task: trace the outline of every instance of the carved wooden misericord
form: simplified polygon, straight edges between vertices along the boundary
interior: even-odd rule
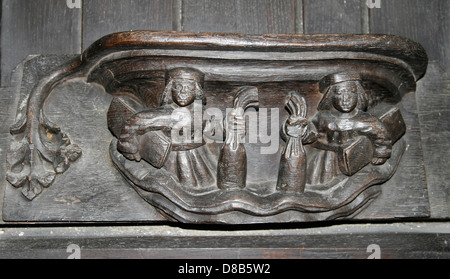
[[[60,127],[46,116],[44,109],[53,90],[64,82],[76,80],[101,87],[111,98],[104,116],[112,138],[107,159],[101,164],[112,164],[124,179],[123,187],[132,187],[147,204],[161,214],[161,219],[191,223],[219,223],[230,224],[321,221],[342,218],[350,219],[365,211],[370,211],[370,204],[389,188],[413,182],[391,178],[408,167],[407,160],[409,146],[417,144],[408,133],[412,116],[405,117],[402,100],[416,91],[416,83],[425,73],[428,59],[423,48],[409,39],[388,35],[270,35],[256,36],[229,34],[136,31],[112,34],[99,39],[79,57],[67,60],[34,83],[27,94],[22,94],[15,124],[11,127],[12,141],[7,158],[7,180],[22,198],[20,204],[35,204],[62,175],[89,154]],[[426,209],[413,216],[428,217]],[[79,173],[79,183],[83,183],[83,173]],[[386,218],[396,218],[395,212]]]

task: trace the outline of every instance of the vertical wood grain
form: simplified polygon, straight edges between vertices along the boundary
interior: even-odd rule
[[[175,31],[181,31],[183,30],[182,23],[183,4],[183,0],[173,0],[173,10],[172,15],[173,19],[172,24],[173,22],[172,29]]]
[[[295,0],[295,33],[299,34],[303,34],[305,33],[304,22],[304,7],[303,0]]]
[[[355,33],[357,34],[362,33],[362,25],[361,0],[303,0],[304,8],[304,23],[305,33]]]
[[[418,83],[417,98],[423,150],[423,154],[426,171],[427,181],[432,218],[448,218],[450,215],[450,159],[450,142],[449,138],[450,134],[450,75],[442,71],[437,62],[431,62],[424,78]]]
[[[54,0],[3,0],[2,5],[2,28],[1,32],[2,36],[1,45],[2,81],[2,86],[6,86],[10,83],[11,72],[21,61],[31,54],[72,54],[81,52],[81,9],[69,9],[66,4],[66,1]]]
[[[448,50],[450,42],[449,27],[449,0],[383,0],[380,9],[370,9],[370,25],[371,33],[380,33],[404,36],[421,43],[426,50],[430,60],[427,72],[424,78],[419,81],[416,95],[421,134],[421,138],[431,210],[432,218],[442,218],[450,214],[450,208],[449,204],[450,192],[448,185],[450,162],[446,159],[450,156],[448,134],[450,130],[450,116],[448,108],[450,104],[450,92],[449,88],[450,82],[448,74],[449,65]]]
[[[250,34],[279,33],[295,33],[295,0],[183,0],[183,30],[188,31],[221,32],[243,33]]]
[[[1,76],[2,86],[8,86],[12,69],[30,54],[62,54],[79,53],[100,37],[113,32],[132,30],[173,30],[227,32],[237,32],[253,34],[274,33],[382,33],[406,36],[421,43],[427,51],[434,67],[429,69],[425,79],[419,82],[417,97],[424,153],[433,217],[448,217],[450,213],[448,202],[450,195],[447,184],[450,165],[447,159],[449,155],[448,133],[450,129],[448,108],[450,95],[448,74],[450,37],[449,33],[450,5],[448,0],[381,0],[381,8],[368,9],[364,6],[365,0],[169,0],[83,0],[83,9],[69,9],[64,0],[3,0],[1,7]],[[4,105],[10,98],[6,95],[0,99]],[[436,154],[440,154],[440,160],[435,158]],[[443,71],[437,68],[438,62]]]
[[[408,37],[422,44],[426,50],[431,60],[443,60],[448,49],[450,37],[449,36],[449,30],[445,28],[445,23],[449,16],[446,8],[448,0],[383,0],[380,9],[375,8],[370,10],[370,17],[371,33],[393,34]]]
[[[105,35],[116,32],[136,30],[172,30],[174,24],[172,15],[173,11],[173,0],[135,0],[131,1],[115,0],[84,0],[83,11],[83,49],[85,49],[98,39]]]

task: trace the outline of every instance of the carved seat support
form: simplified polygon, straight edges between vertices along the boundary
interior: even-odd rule
[[[53,90],[71,80],[81,80],[85,83],[99,86],[112,97],[105,117],[113,138],[109,152],[110,160],[127,182],[149,206],[156,208],[166,219],[190,223],[223,223],[228,224],[318,221],[353,217],[361,212],[388,187],[398,168],[409,168],[401,164],[409,143],[408,129],[411,117],[402,113],[401,104],[403,99],[416,91],[416,83],[425,73],[428,59],[422,47],[409,39],[387,35],[274,35],[252,36],[229,34],[136,31],[108,35],[97,41],[80,56],[63,64],[39,80],[19,101],[16,123],[10,129],[14,137],[7,158],[8,171],[7,180],[21,191],[29,203],[35,203],[55,181],[67,171],[72,164],[77,164],[84,151],[64,130],[45,117],[44,107]]]

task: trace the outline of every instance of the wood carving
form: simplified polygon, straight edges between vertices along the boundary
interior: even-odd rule
[[[27,98],[27,110],[19,110],[18,123],[10,130],[16,136],[8,156],[8,182],[21,189],[30,201],[52,183],[57,173],[62,173],[83,153],[57,126],[45,118],[42,107],[48,94],[59,82],[72,78],[85,78],[87,82],[101,85],[113,98],[107,113],[108,128],[115,137],[110,147],[110,156],[117,169],[146,202],[158,209],[170,220],[192,223],[249,223],[329,220],[357,214],[381,193],[383,184],[392,178],[408,145],[403,137],[408,128],[397,105],[404,95],[415,91],[416,83],[426,71],[427,58],[423,48],[410,40],[394,36],[376,35],[328,35],[256,36],[138,31],[113,34],[96,41],[81,57],[70,62],[39,83]],[[262,122],[271,125],[271,148],[264,148],[260,131],[255,135]],[[272,108],[271,118],[263,113]],[[261,149],[259,154],[254,152],[255,146]]]
[[[22,193],[27,199],[32,200],[42,193],[43,189],[49,187],[54,181],[57,174],[62,174],[69,168],[70,164],[78,159],[81,155],[82,151],[78,145],[72,144],[69,138],[58,126],[47,119],[42,109],[45,101],[51,91],[52,85],[60,81],[70,73],[71,69],[77,65],[77,63],[70,62],[53,74],[44,78],[38,83],[30,94],[23,99],[19,106],[15,124],[10,129],[11,134],[15,137],[7,156],[7,173],[6,178],[11,185],[22,189]]]

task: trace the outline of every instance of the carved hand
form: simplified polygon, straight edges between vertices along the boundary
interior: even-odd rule
[[[137,135],[138,126],[136,124],[136,117],[131,117],[126,123],[123,128],[117,145],[118,150],[128,159],[131,160],[141,161],[141,157],[139,153],[139,148],[140,144]]]
[[[175,110],[174,110],[171,115],[172,125],[172,129],[180,130],[184,127],[190,127],[191,125],[192,120],[192,116],[190,112],[187,108],[179,108]]]
[[[308,123],[306,116],[307,111],[306,102],[303,97],[299,96],[297,92],[291,92],[289,98],[288,103],[287,101],[286,106],[291,115],[286,122],[286,126],[285,127],[287,135],[295,138],[302,137],[306,132],[307,127]]]
[[[161,130],[180,129],[191,124],[191,115],[188,109],[182,109],[170,110],[166,108],[157,108],[135,114],[126,121],[124,125],[117,145],[118,149],[127,159],[139,161],[141,160],[140,147],[141,144],[139,136],[153,130]]]
[[[380,165],[384,164],[387,160],[387,158],[373,158],[372,160],[372,164],[376,165]]]
[[[286,126],[285,127],[287,136],[295,137],[295,138],[303,136],[305,134],[308,122],[308,120],[307,119],[300,116],[299,116],[291,115],[286,122]]]

